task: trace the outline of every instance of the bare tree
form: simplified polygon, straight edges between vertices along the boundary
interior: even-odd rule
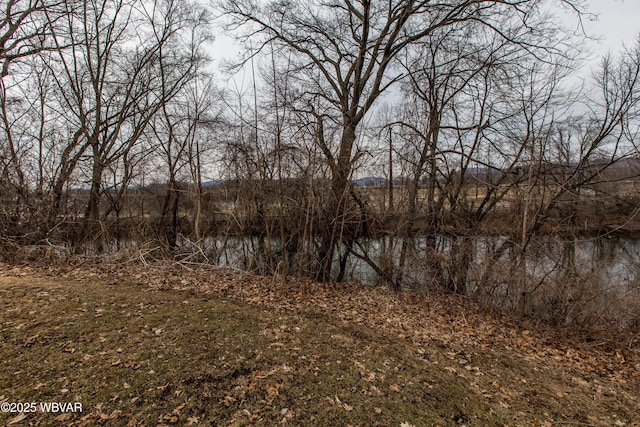
[[[0,80],[9,74],[9,65],[17,60],[31,56],[45,50],[54,48],[54,45],[50,43],[49,38],[52,34],[51,26],[55,24],[56,20],[61,19],[67,11],[63,6],[66,3],[72,4],[74,1],[67,2],[58,0],[2,0],[0,5],[3,15],[0,21]]]
[[[81,10],[67,14],[67,35],[55,33],[58,49],[56,80],[62,91],[66,105],[77,128],[74,139],[85,146],[91,155],[90,191],[85,213],[88,229],[95,233],[99,228],[103,173],[108,167],[130,151],[139,139],[150,121],[166,102],[176,95],[197,72],[203,57],[201,47],[207,39],[206,31],[201,31],[206,25],[206,15],[187,3],[168,0],[141,1],[109,0],[95,0],[83,3]],[[70,49],[62,49],[66,45],[70,45]]]
[[[158,232],[167,243],[170,249],[175,249],[177,243],[180,200],[191,194],[195,206],[193,222],[197,240],[201,239],[202,204],[203,190],[202,184],[203,162],[206,152],[211,150],[211,133],[215,130],[220,121],[220,110],[216,102],[218,93],[210,77],[201,76],[201,78],[192,80],[182,93],[163,105],[160,113],[150,122],[150,129],[162,157],[162,170],[166,172],[168,180],[158,224]]]
[[[569,201],[575,208],[582,199],[581,190],[599,181],[606,171],[635,151],[635,136],[640,128],[638,121],[640,85],[640,41],[632,48],[626,49],[615,61],[610,54],[604,57],[598,69],[594,72],[592,90],[587,102],[588,108],[582,116],[576,115],[569,116],[564,122],[555,123],[553,115],[557,113],[553,110],[537,110],[525,109],[525,120],[528,125],[527,140],[530,147],[529,166],[524,196],[520,238],[518,243],[521,284],[518,302],[519,315],[525,315],[532,295],[545,284],[545,280],[531,280],[527,267],[527,254],[536,234],[554,218],[553,212],[558,210],[563,201]],[[574,155],[567,155],[569,162],[559,165],[553,164],[545,154],[551,151],[551,143],[554,139],[574,148]],[[570,229],[578,228],[573,218],[576,214],[575,209],[567,218],[563,218],[564,226]]]
[[[223,114],[224,109],[220,100],[222,94],[210,76],[203,75],[201,79],[195,79],[186,92],[187,101],[186,122],[186,140],[189,171],[192,187],[192,195],[194,204],[193,221],[193,232],[196,239],[199,243],[204,237],[202,224],[204,212],[204,191],[203,184],[206,165],[211,163],[211,157],[217,147],[218,139],[215,134],[224,130],[225,121]]]
[[[332,201],[328,204],[327,215],[330,219],[319,249],[320,268],[317,277],[321,280],[330,280],[335,246],[349,197],[349,183],[358,152],[354,154],[354,145],[358,137],[359,126],[378,98],[402,77],[402,72],[392,65],[395,58],[410,45],[429,36],[438,30],[465,22],[480,23],[504,38],[534,53],[542,39],[549,40],[544,34],[552,29],[538,15],[540,1],[453,1],[434,3],[427,1],[409,1],[379,2],[366,0],[337,2],[270,1],[259,5],[253,2],[240,0],[227,0],[220,5],[229,18],[231,28],[241,28],[240,39],[260,43],[258,50],[271,43],[276,44],[280,50],[290,52],[294,55],[290,68],[311,103],[321,102],[331,106],[335,119],[339,120],[342,131],[335,151],[326,145],[321,147],[331,170]],[[556,44],[545,47],[557,50]]]

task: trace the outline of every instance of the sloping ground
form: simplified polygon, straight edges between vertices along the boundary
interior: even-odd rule
[[[82,413],[0,413],[0,425],[244,425],[397,426],[466,425],[470,426],[565,425],[640,426],[640,357],[637,350],[608,350],[597,341],[589,344],[559,339],[548,331],[510,325],[506,319],[485,313],[463,299],[449,296],[411,293],[398,294],[352,284],[332,286],[291,279],[267,279],[222,269],[193,270],[178,266],[119,265],[48,268],[0,265],[0,403],[82,402]]]

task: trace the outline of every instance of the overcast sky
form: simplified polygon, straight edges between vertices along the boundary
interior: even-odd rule
[[[585,20],[584,24],[587,32],[591,35],[599,36],[604,38],[599,42],[592,42],[593,48],[598,54],[605,53],[610,50],[616,50],[620,48],[623,42],[629,46],[633,43],[640,30],[640,0],[588,0],[589,11],[594,14],[598,15],[597,20]]]

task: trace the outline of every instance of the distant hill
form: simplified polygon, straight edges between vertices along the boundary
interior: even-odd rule
[[[380,187],[388,185],[388,179],[381,177],[374,177],[370,176],[352,180],[353,184],[358,187]]]

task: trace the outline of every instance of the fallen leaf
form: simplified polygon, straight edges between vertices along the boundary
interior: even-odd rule
[[[279,394],[279,390],[281,386],[281,384],[276,384],[276,386],[275,387],[271,387],[271,386],[267,388],[267,392],[269,396],[278,396]]]
[[[62,422],[69,420],[71,418],[71,414],[69,413],[64,413],[54,418],[55,421]]]
[[[7,425],[11,425],[16,424],[22,421],[27,417],[25,413],[20,413],[20,414],[10,420],[7,424]]]

